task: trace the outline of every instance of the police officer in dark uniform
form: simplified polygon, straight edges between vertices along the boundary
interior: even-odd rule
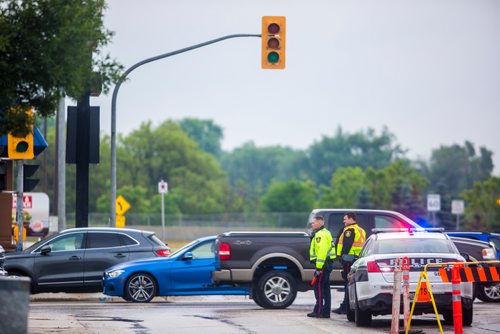
[[[347,305],[348,283],[347,276],[350,270],[351,265],[358,256],[366,240],[366,232],[356,224],[356,216],[354,212],[349,212],[344,215],[344,228],[339,236],[337,241],[336,254],[340,260],[343,267],[342,276],[345,286],[345,290],[344,299],[339,307],[331,312],[341,314],[346,314],[347,310]]]
[[[319,318],[330,318],[331,305],[330,274],[333,268],[333,260],[336,256],[335,249],[330,231],[324,227],[324,221],[323,217],[318,215],[314,217],[313,221],[311,223],[313,231],[310,246],[310,261],[315,264],[314,283],[313,285],[316,301],[313,312],[307,314],[308,317]]]

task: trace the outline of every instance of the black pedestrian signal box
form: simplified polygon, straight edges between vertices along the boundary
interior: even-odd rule
[[[262,33],[261,37],[262,45],[262,69],[284,69],[285,67],[286,34],[286,17],[282,16],[262,16]]]

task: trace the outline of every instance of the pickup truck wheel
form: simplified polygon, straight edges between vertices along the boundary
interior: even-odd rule
[[[272,309],[283,309],[292,304],[296,297],[297,292],[295,280],[288,272],[279,270],[273,270],[266,273],[259,279],[258,288],[256,292],[257,298],[263,308]]]
[[[485,284],[478,284],[477,287],[477,298],[484,302],[500,302],[500,283],[495,283],[487,284],[489,283]]]
[[[255,286],[252,288],[251,297],[255,303],[259,306],[263,308],[265,308],[265,307],[262,303],[259,298],[259,294],[257,292],[257,286]]]

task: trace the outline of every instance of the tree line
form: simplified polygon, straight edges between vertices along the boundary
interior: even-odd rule
[[[466,227],[477,229],[500,229],[500,206],[494,202],[500,195],[500,178],[493,176],[492,152],[484,147],[477,149],[468,140],[462,145],[441,146],[433,150],[429,161],[412,161],[406,157],[407,152],[386,127],[378,133],[372,129],[349,134],[339,127],[329,136],[325,135],[304,150],[281,146],[258,147],[251,141],[229,151],[222,150],[223,129],[211,120],[187,118],[179,121],[167,120],[157,126],[147,121],[127,135],[119,135],[117,141],[117,193],[123,195],[132,205],[131,213],[160,213],[161,204],[156,184],[163,179],[169,183],[169,191],[165,211],[170,214],[194,214],[232,212],[306,212],[319,207],[348,208],[352,207],[396,210],[420,222],[427,219],[426,196],[430,193],[441,194],[442,210],[436,214],[439,225],[452,230],[455,225],[455,218],[450,212],[452,199],[463,199],[466,204],[465,216],[461,218]],[[101,163],[90,167],[90,195],[89,212],[109,212],[109,172],[110,140],[108,135],[101,138]],[[49,146],[46,151],[48,184],[54,183],[55,150],[53,122],[49,122],[48,137]],[[75,167],[67,164],[67,212],[73,212],[75,203]],[[54,187],[47,189],[51,196]]]

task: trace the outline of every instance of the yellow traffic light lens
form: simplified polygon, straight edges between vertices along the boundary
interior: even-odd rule
[[[29,144],[25,141],[22,141],[18,142],[15,148],[16,152],[21,153],[23,153],[27,151],[29,147]]]
[[[279,60],[279,54],[276,52],[271,52],[269,53],[267,58],[269,63],[277,63]]]
[[[278,24],[274,23],[273,23],[268,26],[268,32],[271,34],[275,34],[279,33],[280,29],[280,26]]]
[[[279,49],[280,44],[279,40],[275,38],[270,38],[272,39],[269,39],[267,44],[268,46],[268,48],[275,49]]]

